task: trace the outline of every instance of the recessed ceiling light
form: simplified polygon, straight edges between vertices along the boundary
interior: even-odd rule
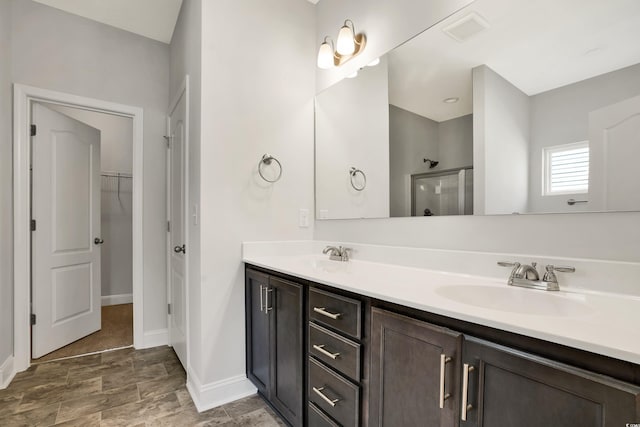
[[[451,97],[443,100],[442,102],[447,103],[456,103],[460,100],[459,99],[458,97]]]

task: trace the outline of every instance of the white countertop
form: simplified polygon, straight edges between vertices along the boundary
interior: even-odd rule
[[[444,272],[412,267],[357,260],[346,262],[330,261],[327,256],[311,255],[268,255],[247,251],[243,257],[244,262],[347,291],[445,316],[557,343],[627,361],[640,364],[640,297],[592,291],[552,292],[512,287],[507,286],[507,270],[503,281],[493,278]]]

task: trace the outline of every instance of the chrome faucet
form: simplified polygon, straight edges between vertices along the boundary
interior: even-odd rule
[[[345,262],[349,260],[349,254],[350,248],[344,248],[341,246],[336,247],[334,246],[328,246],[323,250],[323,254],[329,253],[330,260],[341,261]]]
[[[521,264],[518,262],[508,262],[500,261],[497,265],[505,267],[513,267],[508,280],[508,285],[528,288],[539,289],[550,291],[559,291],[559,285],[555,272],[575,272],[575,267],[568,267],[549,265],[545,267],[545,273],[541,281],[536,266],[538,265],[533,261],[531,265]]]

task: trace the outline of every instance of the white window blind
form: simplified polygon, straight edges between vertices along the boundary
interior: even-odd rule
[[[588,141],[582,142],[574,143],[544,148],[544,194],[548,195],[588,193],[589,169],[589,150]]]

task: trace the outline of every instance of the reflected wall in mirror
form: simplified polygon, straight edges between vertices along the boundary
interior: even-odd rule
[[[540,213],[640,210],[640,182],[634,170],[640,159],[640,44],[640,2],[633,0],[541,0],[534,2],[519,0],[478,0],[382,57],[379,64],[361,69],[357,77],[343,80],[316,96],[316,219],[482,214]],[[361,169],[366,176],[366,187],[360,192],[352,187],[350,167]]]

